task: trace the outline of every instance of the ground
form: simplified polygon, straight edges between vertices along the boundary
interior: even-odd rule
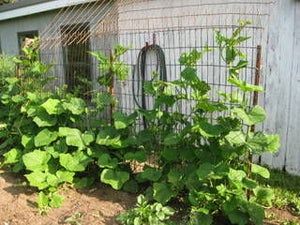
[[[52,210],[45,216],[40,215],[34,203],[36,196],[35,192],[22,185],[22,180],[12,174],[6,172],[0,171],[0,225],[56,225],[60,224],[83,225],[116,225],[115,216],[126,209],[132,206],[135,202],[136,197],[122,192],[115,191],[108,187],[103,186],[89,190],[79,192],[67,187],[62,190],[65,201],[62,208]]]
[[[107,186],[101,185],[93,189],[81,191],[77,191],[69,187],[65,187],[61,190],[65,200],[62,208],[50,210],[47,215],[40,215],[34,203],[36,196],[34,190],[24,186],[23,179],[9,172],[0,171],[0,225],[91,225],[117,225],[115,218],[119,213],[133,206],[135,203],[136,196],[122,192],[113,190]],[[274,189],[277,196],[275,202],[276,208],[267,209],[267,217],[265,225],[300,225],[300,217],[296,216],[292,210],[293,208],[291,204],[298,200],[300,185],[300,179],[294,179],[290,177],[282,177],[276,173],[270,184]],[[282,182],[286,184],[286,178],[290,181],[285,190],[279,187]]]

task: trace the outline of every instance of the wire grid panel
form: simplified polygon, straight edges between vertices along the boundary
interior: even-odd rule
[[[239,48],[248,55],[249,67],[241,73],[241,78],[250,83],[254,82],[256,60],[256,50],[258,45],[265,46],[270,10],[273,2],[266,0],[141,0],[108,0],[89,1],[85,4],[66,8],[61,10],[53,21],[42,34],[42,58],[47,62],[53,65],[51,74],[57,77],[54,87],[65,84],[67,62],[64,61],[64,48],[74,44],[80,44],[88,42],[74,58],[73,64],[79,63],[81,55],[89,51],[101,51],[109,54],[113,46],[118,43],[131,49],[122,58],[130,68],[128,79],[124,82],[116,81],[116,95],[119,101],[118,108],[127,113],[133,112],[138,107],[134,99],[135,94],[137,99],[141,99],[141,91],[134,93],[133,90],[137,90],[137,86],[141,86],[140,80],[134,72],[137,68],[137,58],[142,48],[147,44],[155,43],[161,47],[164,53],[166,64],[167,80],[172,81],[180,78],[181,67],[179,63],[179,58],[181,54],[195,49],[200,50],[209,47],[214,51],[205,55],[197,66],[198,73],[201,79],[211,85],[211,95],[213,101],[219,101],[219,92],[229,93],[235,88],[227,82],[228,75],[226,66],[221,59],[215,39],[215,31],[218,30],[230,37],[239,20],[249,20],[253,23],[243,31],[243,36],[252,37]],[[99,75],[98,62],[91,56],[86,63],[90,65],[91,89],[94,93],[102,90],[96,82]],[[153,52],[146,56],[146,80],[152,79],[153,72],[157,70],[158,63]],[[189,115],[193,106],[193,101],[183,101],[171,110]],[[67,34],[61,28],[68,25],[81,24],[89,24],[89,32],[82,33],[80,29],[70,29]],[[146,104],[147,108],[153,107],[153,99],[146,95]],[[263,53],[263,59],[266,60],[267,55]],[[264,96],[259,96],[262,103]]]
[[[134,71],[136,71],[138,54],[143,47],[154,42],[162,48],[166,57],[167,80],[172,81],[180,78],[180,72],[182,69],[179,63],[179,58],[182,53],[191,51],[192,49],[202,50],[208,46],[214,51],[206,54],[197,66],[198,73],[201,79],[211,85],[211,95],[213,101],[219,101],[219,93],[222,92],[228,93],[234,91],[234,87],[227,82],[228,75],[226,66],[220,56],[218,47],[215,41],[215,31],[218,30],[229,37],[237,26],[239,20],[249,20],[253,23],[243,31],[243,36],[248,36],[252,38],[241,45],[240,49],[248,55],[249,66],[246,70],[242,71],[241,78],[250,83],[254,83],[257,48],[258,45],[265,45],[266,39],[266,32],[271,2],[263,1],[203,1],[189,0],[185,1],[177,0],[168,1],[154,0],[148,0],[126,5],[119,8],[119,43],[130,48],[129,52],[123,58],[130,67],[129,79],[125,82],[118,82],[118,94],[121,109],[126,112],[131,112],[138,107],[132,95],[138,95],[141,93],[133,93],[133,91],[140,81],[136,79],[132,80]],[[151,80],[153,73],[157,68],[157,62],[153,54],[149,54],[146,65],[147,69],[147,80]],[[189,115],[193,106],[193,101],[185,101],[178,105],[173,110]],[[150,97],[146,97],[147,101],[147,105],[150,109],[154,100]]]

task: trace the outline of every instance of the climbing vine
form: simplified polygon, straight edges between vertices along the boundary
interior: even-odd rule
[[[146,197],[140,197],[137,208],[121,216],[120,221],[124,224],[136,224],[134,217],[138,216],[146,224],[169,224],[169,217],[174,214],[172,209],[163,207],[177,201],[185,205],[189,212],[188,224],[213,224],[215,218],[222,216],[233,224],[244,225],[250,222],[258,225],[262,224],[264,217],[264,206],[271,203],[272,195],[271,191],[258,185],[255,179],[256,175],[268,179],[270,175],[268,170],[260,165],[249,163],[248,156],[254,154],[260,155],[265,152],[275,152],[279,147],[279,137],[259,131],[254,131],[248,128],[263,122],[267,115],[261,106],[250,107],[248,93],[263,91],[262,87],[246,83],[239,76],[240,72],[248,66],[247,56],[239,50],[238,46],[249,38],[241,35],[242,30],[248,22],[241,22],[239,27],[234,31],[231,37],[224,36],[221,32],[216,32],[216,40],[219,46],[221,56],[228,69],[228,82],[239,90],[231,93],[220,93],[220,102],[211,101],[212,94],[209,85],[199,77],[196,65],[201,58],[212,50],[208,48],[201,51],[195,50],[184,54],[179,58],[182,69],[180,79],[173,81],[156,80],[145,82],[144,92],[155,100],[153,109],[137,109],[134,113],[127,115],[117,110],[111,111],[112,120],[99,119],[98,115],[109,107],[116,107],[117,101],[110,88],[114,79],[126,79],[128,68],[119,58],[128,50],[118,45],[112,55],[108,57],[101,53],[92,53],[98,60],[103,75],[98,79],[99,84],[108,88],[104,93],[95,93],[92,101],[93,105],[88,106],[85,101],[61,90],[54,92],[41,91],[46,83],[42,76],[49,68],[37,59],[33,61],[29,60],[34,52],[25,49],[26,57],[15,61],[22,67],[22,75],[5,77],[1,88],[0,119],[0,150],[3,156],[2,165],[26,176],[29,185],[35,187],[39,192],[37,203],[43,213],[52,207],[58,207],[64,202],[58,188],[61,184],[68,183],[78,188],[87,187],[97,181],[104,183],[117,190],[122,190],[134,193],[143,193]],[[187,115],[167,109],[174,108],[179,102],[194,101],[191,114]],[[140,118],[145,118],[147,129],[139,131],[136,126]],[[84,121],[90,115],[94,115],[87,127]],[[39,92],[33,91],[32,85],[37,85]],[[211,121],[211,115],[218,115],[216,119]],[[31,82],[33,77],[41,82]],[[134,166],[139,164],[139,170]]]

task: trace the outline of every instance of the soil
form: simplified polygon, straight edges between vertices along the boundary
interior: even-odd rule
[[[63,224],[80,225],[117,225],[115,218],[119,213],[133,206],[136,200],[136,196],[125,193],[119,191],[115,191],[104,185],[90,190],[78,191],[66,187],[61,191],[65,199],[62,207],[58,209],[53,209],[49,211],[47,215],[40,215],[40,214],[35,205],[36,194],[34,190],[22,185],[23,180],[10,173],[0,171],[0,225],[59,225]]]
[[[292,214],[289,209],[279,209],[274,208],[267,210],[267,215],[269,215],[269,217],[267,221],[266,220],[265,225],[280,225],[284,224],[291,225],[300,225],[300,217]],[[292,224],[287,222],[295,222]]]
[[[109,187],[103,185],[99,185],[93,189],[80,191],[65,186],[61,191],[65,199],[62,207],[58,209],[53,209],[49,211],[47,215],[41,215],[37,209],[35,203],[36,195],[36,191],[24,185],[24,179],[8,172],[0,171],[0,225],[117,225],[115,217],[122,212],[130,208],[135,204],[136,196],[126,193],[114,190]],[[265,225],[280,225],[287,221],[293,221],[300,225],[300,218],[295,216],[287,210],[273,209],[268,210],[269,219],[266,220]]]

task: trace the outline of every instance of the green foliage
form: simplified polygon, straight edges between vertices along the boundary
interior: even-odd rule
[[[99,64],[99,69],[103,75],[99,75],[98,80],[99,84],[108,87],[112,84],[114,77],[115,77],[119,80],[125,80],[128,75],[128,68],[125,64],[124,62],[120,61],[120,57],[126,53],[128,49],[122,46],[118,45],[117,45],[113,51],[111,52],[110,56],[107,56],[101,52],[91,52],[91,55],[95,57],[98,60]]]
[[[63,201],[63,197],[56,192],[45,193],[43,192],[39,192],[37,202],[37,204],[41,214],[45,213],[47,212],[49,208],[60,208],[62,204]]]
[[[109,169],[104,169],[101,174],[101,180],[103,183],[111,185],[114,189],[119,190],[122,188],[124,184],[128,181],[130,176],[128,172],[121,171]]]
[[[139,224],[148,225],[164,225],[171,224],[170,219],[169,221],[170,217],[174,214],[174,210],[173,209],[169,207],[165,207],[161,204],[159,203],[149,204],[145,197],[142,195],[138,196],[136,207],[118,216],[117,220],[122,224],[125,225],[141,225]]]
[[[12,57],[7,56],[5,55],[1,55],[0,53],[0,91],[5,83],[5,78],[6,78],[12,75],[10,74],[15,74],[16,65],[15,64]]]
[[[209,84],[199,78],[196,66],[203,56],[212,50],[207,48],[201,52],[197,50],[183,54],[180,60],[182,71],[179,79],[169,82],[158,80],[146,82],[144,87],[146,94],[154,98],[154,106],[151,110],[139,109],[129,115],[115,110],[110,122],[99,119],[98,115],[117,103],[111,91],[112,82],[117,78],[124,81],[128,73],[128,69],[120,59],[127,49],[117,46],[109,58],[102,53],[92,53],[99,61],[100,76],[98,82],[108,89],[102,93],[96,93],[89,106],[80,98],[74,97],[71,93],[47,92],[42,89],[45,83],[43,76],[48,67],[39,61],[37,51],[32,48],[24,49],[25,58],[16,60],[22,76],[5,77],[0,93],[0,153],[4,157],[2,165],[10,168],[14,171],[24,173],[29,184],[41,191],[38,198],[38,206],[45,211],[50,207],[58,207],[62,202],[62,198],[56,192],[61,184],[69,183],[79,188],[89,187],[94,181],[100,181],[117,190],[124,190],[136,193],[146,189],[147,196],[157,202],[151,205],[141,195],[136,208],[120,216],[120,221],[124,224],[169,224],[169,218],[174,212],[167,207],[163,207],[171,202],[182,201],[190,209],[189,224],[213,224],[215,216],[222,215],[233,224],[244,225],[251,223],[261,225],[264,218],[264,206],[270,206],[274,193],[266,187],[261,187],[256,178],[268,179],[271,175],[265,167],[248,162],[249,155],[276,151],[280,145],[278,136],[259,131],[253,132],[251,126],[262,123],[266,117],[264,109],[258,106],[250,106],[250,93],[262,91],[261,87],[251,85],[240,79],[239,74],[248,64],[246,55],[237,47],[249,38],[240,35],[247,22],[242,22],[233,33],[231,37],[225,36],[220,32],[216,32],[216,40],[220,47],[220,54],[227,66],[229,75],[228,82],[239,91],[220,95],[221,101],[217,103],[212,101],[212,95]],[[166,109],[190,100],[194,102],[189,116]],[[135,123],[142,117],[146,119],[147,129],[139,132]],[[90,123],[86,126],[86,116],[92,117]],[[136,164],[141,167],[137,170],[133,169]]]
[[[266,196],[273,194],[272,204],[277,208],[284,209],[288,208],[290,212],[298,216],[300,215],[300,201],[299,197],[300,189],[300,181],[299,176],[294,176],[290,175],[285,172],[274,170],[272,170],[270,174],[270,179],[268,180],[258,177],[259,181],[265,187],[262,187],[263,190],[259,193],[254,193]],[[272,189],[268,193],[264,193],[266,192],[265,188],[266,186],[268,190]],[[268,202],[268,199],[263,200]]]

